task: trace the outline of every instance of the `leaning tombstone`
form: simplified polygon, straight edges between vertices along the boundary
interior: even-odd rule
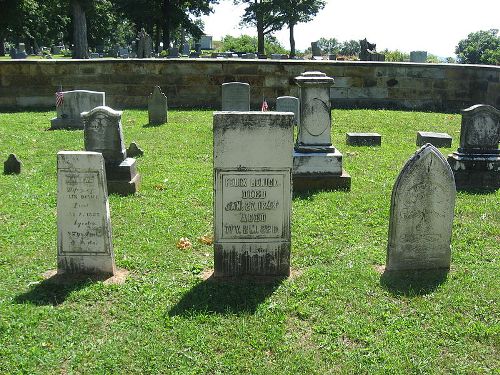
[[[294,112],[294,124],[297,125],[300,123],[300,110],[299,99],[295,97],[291,96],[282,96],[277,98],[276,103],[276,112]]]
[[[396,271],[449,269],[451,257],[451,237],[456,193],[453,173],[442,154],[432,144],[427,144],[420,149],[405,165],[399,175],[393,188],[391,201],[386,271]]]
[[[222,84],[222,111],[250,111],[250,86],[248,83],[236,82],[231,82]]]
[[[108,197],[106,186],[106,177],[103,157],[100,153],[92,152],[81,152],[62,151],[57,154],[57,169],[58,181],[57,204],[58,248],[57,264],[58,273],[73,273],[115,275],[115,266],[112,242],[112,233]]]
[[[137,172],[136,159],[126,157],[126,150],[124,145],[121,121],[122,112],[114,110],[105,106],[93,108],[91,111],[82,113],[82,117],[84,122],[84,142],[86,151],[102,152],[105,162],[108,192],[115,193],[123,195],[132,194],[138,190],[140,182],[140,176]]]
[[[312,190],[350,189],[351,178],[343,168],[342,163],[342,154],[331,143],[331,115],[330,88],[334,82],[333,78],[327,77],[323,72],[306,72],[294,79],[299,87],[300,107],[300,120],[298,128],[298,133],[294,149],[293,166],[293,185],[294,191],[301,192]]]
[[[290,271],[290,251],[291,247],[290,222],[292,190],[291,185],[292,152],[293,146],[293,114],[272,112],[215,112],[214,117],[214,216],[215,229],[214,242],[215,261],[214,276],[237,276],[241,275],[266,276],[288,276]]]
[[[56,105],[57,117],[51,120],[51,130],[58,129],[83,129],[83,122],[80,113],[88,111],[96,107],[105,105],[105,92],[99,92],[84,90],[74,90],[70,91],[56,92]]]
[[[148,105],[149,125],[158,125],[163,124],[167,122],[167,113],[168,109],[167,102],[167,98],[162,92],[160,86],[155,86],[153,90],[148,99]]]
[[[490,105],[475,105],[462,111],[462,115],[460,139],[460,146],[457,151],[452,154],[448,155],[448,161],[454,173],[457,190],[473,191],[484,192],[498,190],[500,187],[500,152],[499,148],[500,136],[500,111]]]
[[[20,174],[21,172],[21,162],[15,154],[10,154],[7,159],[4,163],[4,173],[5,175],[14,174]]]

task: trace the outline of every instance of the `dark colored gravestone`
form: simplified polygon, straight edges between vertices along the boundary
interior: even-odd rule
[[[167,122],[167,112],[168,108],[167,101],[167,97],[164,95],[159,86],[155,86],[153,90],[148,99],[148,107],[149,125],[159,125],[163,124]]]
[[[420,149],[405,165],[399,175],[393,188],[391,201],[386,271],[393,271],[445,269],[450,268],[451,250],[451,239],[456,190],[452,171],[442,154],[434,146],[427,144]]]
[[[346,144],[353,146],[381,146],[381,135],[377,133],[346,133]]]
[[[82,113],[82,117],[84,124],[84,142],[86,151],[101,152],[105,161],[108,191],[110,193],[116,193],[124,195],[135,193],[139,189],[140,176],[137,172],[136,167],[136,160],[132,158],[127,158],[123,138],[121,119],[122,112],[114,110],[105,106],[95,108],[89,112]]]
[[[7,159],[4,163],[4,173],[5,175],[12,174],[20,174],[21,172],[21,162],[15,154],[10,154]]]
[[[446,133],[426,132],[422,131],[417,132],[416,146],[422,146],[425,144],[429,143],[438,148],[443,147],[447,148],[451,147],[452,141],[452,137]]]
[[[457,151],[452,154],[448,155],[448,161],[454,173],[457,190],[474,191],[484,192],[496,190],[500,188],[500,151],[498,147],[500,139],[500,111],[493,107],[488,105],[476,105],[462,111],[462,118],[460,140],[460,146]]]
[[[126,151],[127,156],[132,158],[137,157],[143,156],[144,155],[144,151],[140,148],[138,146],[136,143],[137,142],[131,142],[129,146]]]

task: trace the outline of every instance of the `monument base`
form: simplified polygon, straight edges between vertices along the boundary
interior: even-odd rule
[[[60,118],[56,117],[56,118],[51,119],[51,125],[50,130],[65,129],[74,129],[83,130],[84,127],[83,122],[78,122],[73,119],[67,118]]]
[[[131,158],[127,158],[118,165],[114,164],[106,164],[106,176],[107,180],[108,194],[112,194],[127,195],[136,193],[139,189],[141,178],[140,174],[137,173],[136,163],[136,159]]]
[[[293,182],[293,191],[296,193],[301,193],[309,191],[328,190],[350,190],[351,184],[351,177],[343,168],[341,174],[316,173],[302,174],[293,174],[292,178]]]
[[[454,174],[456,187],[457,191],[473,191],[481,192],[494,191],[500,189],[500,154],[467,154],[455,152],[449,155],[447,160]]]
[[[115,273],[115,267],[114,260],[110,254],[96,255],[84,254],[86,255],[58,255],[57,260],[57,273],[82,274],[106,275],[113,276]]]
[[[298,174],[298,175],[305,174],[314,174],[318,173],[323,174],[342,175],[342,154],[337,150],[333,148],[333,152],[302,152],[295,150],[293,153],[293,175]]]

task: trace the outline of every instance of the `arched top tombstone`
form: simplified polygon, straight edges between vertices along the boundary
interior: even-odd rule
[[[482,153],[498,153],[498,145],[500,141],[500,111],[489,105],[478,104],[461,111],[462,115],[460,142],[459,152],[469,153],[473,153],[477,152]]]
[[[150,95],[148,101],[148,106],[149,124],[156,125],[163,124],[167,122],[167,112],[168,108],[167,103],[167,98],[159,86],[155,86],[152,93]]]
[[[411,158],[406,163],[399,175],[392,190],[386,270],[390,271],[449,268],[451,257],[451,236],[456,192],[453,172],[442,154],[432,144],[426,144]]]
[[[238,82],[231,82],[227,83],[222,83],[222,111],[250,111],[250,86],[248,83]]]

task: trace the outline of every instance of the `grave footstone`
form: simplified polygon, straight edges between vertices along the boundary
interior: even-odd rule
[[[150,95],[148,101],[148,106],[149,124],[154,125],[158,125],[163,124],[167,122],[167,113],[168,109],[167,102],[167,98],[162,92],[160,86],[155,86],[152,93]]]
[[[272,112],[215,112],[214,117],[214,190],[215,234],[214,238],[215,266],[215,276],[253,275],[258,276],[288,276],[290,271],[290,258],[291,238],[290,234],[292,149],[293,145],[293,118],[291,114]]]
[[[83,129],[83,121],[80,113],[88,111],[96,107],[105,105],[105,93],[85,90],[75,90],[71,91],[64,91],[57,94],[61,97],[56,99],[56,105],[57,117],[51,120],[51,129]]]
[[[136,159],[126,157],[121,121],[122,112],[114,110],[105,106],[93,108],[91,111],[82,113],[82,117],[84,122],[84,142],[86,151],[102,152],[105,162],[108,192],[111,193],[117,193],[122,195],[133,194],[138,190],[140,182],[140,176],[137,172]]]
[[[342,154],[331,144],[331,106],[329,94],[334,82],[333,78],[327,77],[323,72],[306,72],[294,79],[299,87],[300,109],[300,121],[294,150],[293,167],[293,183],[294,191],[300,192],[312,190],[327,189],[350,189],[351,178],[344,170],[342,166]]]
[[[448,161],[453,171],[455,178],[457,190],[485,192],[500,189],[500,151],[498,147],[500,139],[500,111],[490,105],[479,105],[475,105],[462,111],[462,117],[460,139],[460,146],[457,151],[452,154],[448,155]]]
[[[446,133],[426,132],[422,131],[418,131],[417,134],[416,145],[421,146],[427,143],[429,143],[438,148],[441,147],[451,147],[452,141],[452,137]]]
[[[250,86],[248,83],[236,82],[231,82],[222,84],[222,111],[250,111]]]
[[[276,103],[276,112],[294,112],[294,124],[297,125],[300,123],[300,109],[299,100],[297,97],[289,96],[282,96],[277,98]]]
[[[353,146],[381,146],[381,135],[377,133],[346,133],[346,144]]]
[[[20,174],[21,172],[21,162],[15,154],[10,154],[4,163],[4,173],[5,175],[14,174]]]
[[[62,151],[57,154],[58,187],[57,198],[58,254],[57,259],[58,273],[74,273],[114,275],[115,267],[112,240],[112,233],[108,197],[106,186],[106,177],[103,157],[100,153],[92,152],[78,152]]]
[[[393,188],[391,201],[386,271],[393,271],[445,269],[450,268],[451,252],[451,239],[456,190],[452,171],[445,159],[433,145],[427,144],[420,149],[405,165],[398,177]]]
[[[126,151],[128,157],[132,158],[139,157],[144,155],[144,151],[135,143],[137,142],[131,142],[129,146]]]

